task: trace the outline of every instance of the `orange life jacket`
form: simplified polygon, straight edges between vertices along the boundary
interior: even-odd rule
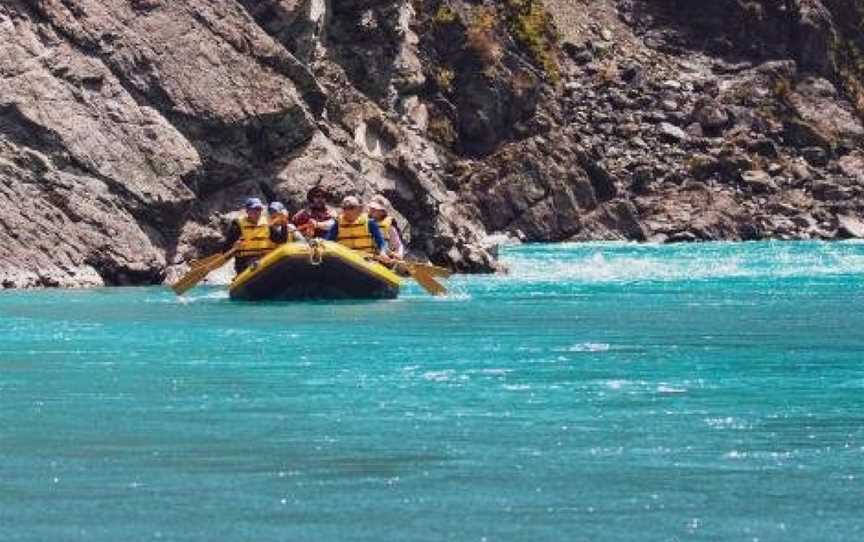
[[[338,218],[338,235],[336,241],[345,246],[355,250],[373,255],[377,254],[378,250],[369,227],[369,219],[368,215],[364,213],[354,222],[346,222],[344,215],[340,214]]]
[[[277,247],[270,239],[270,229],[269,222],[266,216],[262,215],[257,223],[253,223],[246,216],[237,220],[238,225],[240,229],[240,247],[237,253],[238,257],[242,258],[263,256]]]

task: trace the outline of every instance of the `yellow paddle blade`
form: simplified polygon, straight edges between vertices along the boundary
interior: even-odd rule
[[[433,277],[448,278],[452,275],[452,272],[448,269],[430,264],[421,263],[417,262],[410,262],[406,264],[415,269],[421,269],[426,272],[426,274]]]
[[[197,265],[188,272],[170,287],[177,295],[181,295],[198,284],[202,280],[212,271],[222,266],[233,256],[235,249],[232,249],[225,253],[219,253],[195,262]]]
[[[438,282],[423,268],[409,268],[411,275],[424,290],[431,295],[438,296],[447,294],[447,289],[442,284]]]
[[[192,269],[171,286],[172,290],[179,296],[195,286],[208,275],[211,270],[210,268],[205,266]]]

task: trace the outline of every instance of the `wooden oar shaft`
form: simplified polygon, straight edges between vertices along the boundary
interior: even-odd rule
[[[194,267],[176,282],[171,287],[177,295],[181,295],[198,284],[202,280],[212,271],[224,265],[235,254],[236,250],[233,248],[226,252],[213,255],[198,261]]]

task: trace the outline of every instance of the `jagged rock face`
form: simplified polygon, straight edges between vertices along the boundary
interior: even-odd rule
[[[139,104],[109,67],[62,38],[49,27],[35,23],[31,12],[19,2],[8,2],[0,8],[0,62],[4,69],[0,81],[0,191],[3,227],[0,236],[9,256],[0,263],[0,275],[7,286],[94,284],[104,279],[113,283],[157,282],[165,265],[164,252],[158,249],[167,242],[160,230],[173,228],[196,195],[186,185],[201,165],[199,155],[188,141],[154,108]]]
[[[839,90],[835,48],[842,33],[837,23],[839,2],[724,1],[701,3],[666,0],[624,0],[577,8],[568,2],[551,0],[546,3],[564,29],[566,58],[560,92],[552,101],[544,94],[534,117],[549,120],[522,136],[503,142],[485,162],[484,172],[466,177],[464,195],[485,211],[486,223],[528,240],[649,239],[655,241],[780,238],[836,238],[856,229],[842,226],[839,217],[864,215],[864,188],[842,163],[854,164],[864,140],[859,112]],[[575,180],[588,176],[591,197],[575,198]]]
[[[615,239],[666,241],[777,238],[832,238],[858,235],[864,210],[862,177],[864,89],[857,60],[864,44],[858,29],[864,10],[855,0],[787,0],[691,2],[680,0],[603,0],[579,5],[567,0],[544,0],[566,41],[559,43],[539,0],[484,2],[461,0],[214,0],[207,2],[152,0],[5,0],[0,6],[0,240],[8,249],[0,259],[0,281],[5,287],[51,285],[151,284],[175,277],[187,261],[216,250],[231,213],[248,194],[280,200],[297,209],[312,185],[327,187],[333,205],[345,194],[388,196],[414,253],[462,271],[489,271],[497,268],[488,233],[532,241]]]
[[[255,2],[220,0],[205,3],[152,0],[32,0],[7,0],[0,7],[0,235],[10,254],[0,259],[0,282],[7,286],[161,283],[172,266],[216,248],[228,213],[248,194],[287,199],[297,206],[308,188],[319,183],[332,189],[334,202],[344,194],[398,193],[406,170],[411,183],[427,175],[413,156],[398,168],[388,167],[418,141],[406,143],[398,128],[380,129],[388,114],[369,99],[388,94],[397,75],[423,74],[406,38],[406,3],[394,2],[388,5],[341,2],[333,13],[323,0]],[[454,229],[440,214],[441,206],[457,205],[433,174],[415,196],[421,201],[438,192],[433,206],[406,202],[420,250],[436,255],[440,261],[465,270],[494,269],[493,258],[480,247],[484,230],[475,222]],[[345,60],[351,47],[353,14],[372,10],[373,17],[360,20],[359,32],[367,36],[367,55]],[[338,88],[329,97],[321,82],[343,81],[347,72],[346,87],[360,86],[361,92]],[[341,95],[368,110],[351,118]],[[322,56],[323,77],[315,76],[309,63]],[[330,98],[334,124],[322,117]],[[428,146],[417,155],[431,154],[436,168],[440,163]],[[331,53],[324,48],[329,38],[335,42]],[[366,63],[374,77],[361,76]]]

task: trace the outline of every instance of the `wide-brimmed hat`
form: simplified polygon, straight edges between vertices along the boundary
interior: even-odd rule
[[[356,207],[360,207],[360,202],[358,198],[354,196],[346,196],[341,203],[341,207],[344,208]]]
[[[378,210],[387,212],[390,206],[390,202],[388,201],[386,197],[380,195],[376,195],[368,202],[367,207],[371,210]]]
[[[247,210],[258,209],[264,209],[264,206],[260,199],[256,197],[248,197],[245,202],[245,207]]]

